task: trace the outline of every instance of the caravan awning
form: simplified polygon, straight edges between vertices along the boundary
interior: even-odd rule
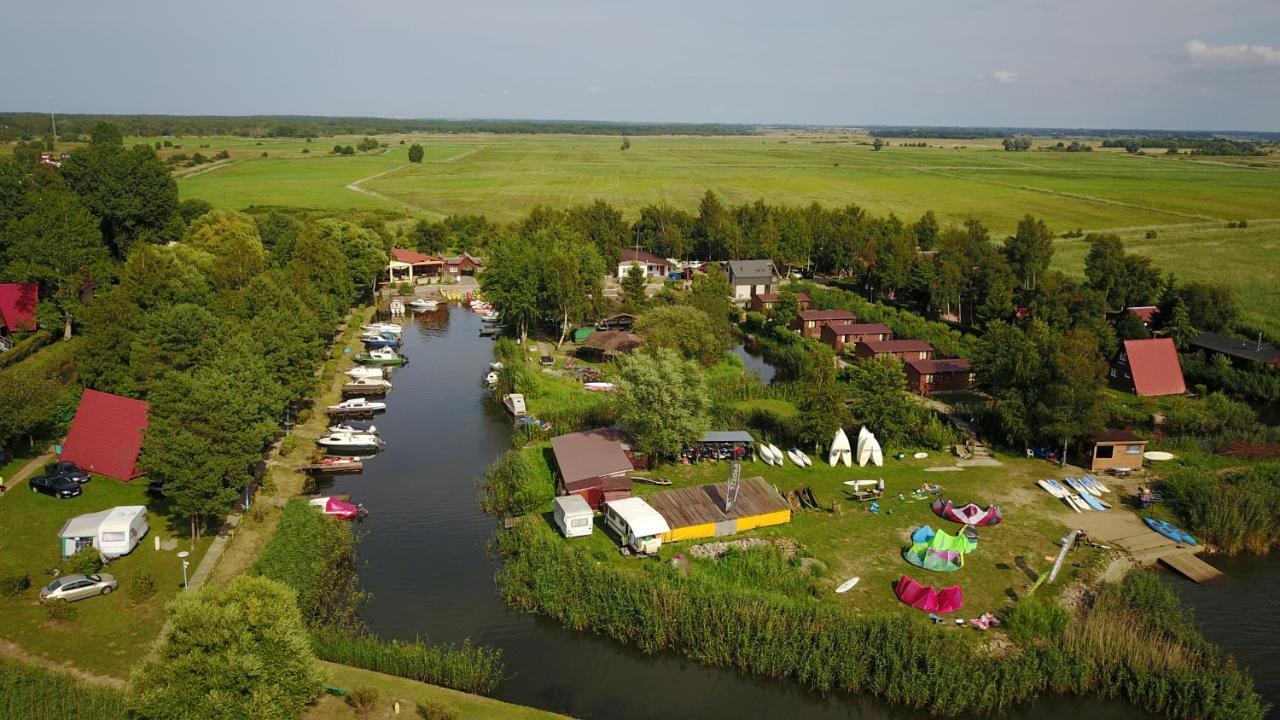
[[[113,511],[110,509],[99,512],[81,515],[70,518],[59,532],[59,536],[63,538],[73,538],[96,537],[102,522]]]

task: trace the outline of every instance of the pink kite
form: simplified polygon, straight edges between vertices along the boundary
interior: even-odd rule
[[[365,512],[364,508],[356,504],[333,497],[321,497],[310,500],[310,504],[320,509],[322,513],[341,519],[353,519],[362,516]]]
[[[963,604],[963,593],[961,587],[955,586],[937,590],[931,587],[922,586],[904,574],[895,585],[895,593],[899,600],[917,609],[933,613],[950,613],[959,610]]]
[[[932,510],[937,516],[957,523],[974,526],[989,526],[999,524],[1003,519],[998,505],[992,505],[984,509],[971,502],[956,508],[950,500],[944,502],[939,498],[932,505]]]

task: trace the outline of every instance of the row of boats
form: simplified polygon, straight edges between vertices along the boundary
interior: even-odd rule
[[[357,354],[355,359],[358,364],[345,371],[349,381],[343,385],[343,395],[355,395],[327,407],[327,411],[334,419],[326,434],[315,441],[336,459],[325,458],[322,464],[330,466],[336,471],[344,463],[355,465],[362,461],[357,456],[377,453],[385,447],[372,420],[352,419],[357,416],[366,416],[385,411],[387,406],[385,402],[367,397],[385,395],[393,386],[387,376],[388,368],[405,365],[408,360],[394,349],[399,346],[403,328],[400,324],[380,322],[361,326],[361,341],[366,345],[366,352]]]
[[[1078,513],[1089,511],[1105,511],[1111,509],[1112,505],[1101,499],[1103,495],[1112,491],[1091,475],[1086,475],[1078,478],[1068,477],[1061,481],[1053,479],[1039,480],[1037,485],[1054,497],[1061,499],[1070,507]]]
[[[864,425],[859,432],[855,450],[843,428],[837,430],[829,450],[828,461],[833,467],[841,463],[850,468],[855,460],[860,467],[864,467],[869,463],[878,467],[883,466],[884,460],[882,448],[873,434]]]

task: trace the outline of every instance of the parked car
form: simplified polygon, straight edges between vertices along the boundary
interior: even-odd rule
[[[81,484],[73,479],[63,476],[47,476],[42,475],[30,477],[29,485],[32,492],[39,492],[63,499],[74,497],[82,493]]]
[[[63,600],[70,602],[98,595],[107,595],[118,588],[118,580],[111,574],[70,574],[57,578],[40,591],[40,601]]]
[[[67,461],[59,461],[44,466],[44,474],[46,477],[61,476],[66,477],[82,484],[89,481],[91,477],[89,472],[81,468],[74,463]]]

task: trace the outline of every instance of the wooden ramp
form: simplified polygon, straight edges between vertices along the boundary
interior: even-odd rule
[[[1164,555],[1158,559],[1161,563],[1190,579],[1198,583],[1202,583],[1222,578],[1223,574],[1218,570],[1189,552]]]

